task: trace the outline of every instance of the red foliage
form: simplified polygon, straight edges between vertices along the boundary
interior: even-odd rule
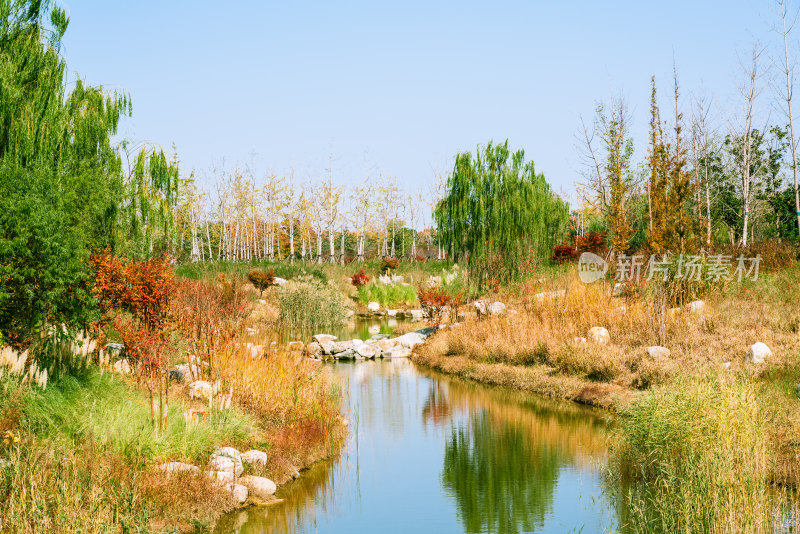
[[[441,323],[444,313],[449,310],[454,317],[457,313],[457,309],[463,303],[463,298],[461,293],[454,295],[449,295],[443,292],[435,285],[430,287],[421,287],[418,289],[417,296],[422,309],[426,314],[431,325],[437,326]]]
[[[168,349],[167,326],[167,312],[176,288],[173,268],[166,258],[137,261],[131,261],[118,258],[106,251],[90,258],[95,274],[93,293],[98,300],[102,319],[95,325],[99,340],[103,339],[103,327],[110,326],[118,332],[123,339],[128,357],[140,364],[142,370],[153,374],[160,368],[164,355]]]
[[[601,253],[606,250],[606,240],[607,232],[590,232],[582,236],[576,236],[575,240],[577,246],[578,252],[584,252]]]
[[[380,266],[380,272],[383,274],[388,274],[392,270],[398,269],[400,263],[398,259],[388,256],[382,258]]]
[[[358,287],[366,284],[371,279],[367,274],[366,276],[364,269],[361,269],[359,272],[351,276],[351,282],[353,286]]]
[[[553,259],[556,263],[561,264],[578,259],[578,249],[571,245],[564,243],[553,246]]]

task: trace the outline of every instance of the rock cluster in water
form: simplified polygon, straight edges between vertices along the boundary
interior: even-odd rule
[[[381,358],[405,358],[411,355],[412,349],[426,340],[435,330],[434,328],[424,328],[416,331],[411,332],[392,338],[386,334],[376,334],[366,340],[357,339],[341,341],[335,336],[327,334],[318,334],[313,337],[314,341],[307,346],[308,353],[311,357],[323,360],[357,360]]]

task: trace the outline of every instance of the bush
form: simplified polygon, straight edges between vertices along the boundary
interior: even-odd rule
[[[339,328],[346,318],[346,309],[340,293],[333,287],[308,277],[303,277],[299,279],[288,282],[279,293],[280,319],[283,328],[295,333],[315,334],[327,328]]]
[[[607,233],[603,231],[601,232],[589,232],[582,236],[576,236],[575,241],[576,241],[577,251],[581,253],[585,252],[589,252],[597,254],[601,254],[607,250],[606,241]]]
[[[351,275],[351,282],[353,286],[358,287],[365,285],[371,279],[367,274],[366,276],[364,269],[361,269],[358,273]]]
[[[576,260],[578,256],[578,249],[571,245],[562,243],[554,246],[552,260],[559,264],[562,264],[567,262]]]
[[[389,274],[393,270],[395,270],[399,267],[400,263],[399,259],[394,258],[387,256],[382,258],[380,265],[380,272],[383,274]]]
[[[450,312],[451,318],[456,316],[458,308],[463,303],[462,294],[451,295],[444,292],[435,286],[427,288],[421,287],[417,293],[419,301],[423,311],[427,315],[429,323],[434,326],[438,326],[441,322],[445,313]]]
[[[263,296],[263,291],[275,284],[275,274],[273,269],[268,270],[270,271],[252,270],[248,273],[248,279],[255,288],[259,290],[259,294]]]

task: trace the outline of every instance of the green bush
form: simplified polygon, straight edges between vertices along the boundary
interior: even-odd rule
[[[371,284],[363,285],[358,288],[358,296],[359,302],[366,305],[370,302],[378,302],[384,307],[400,305],[413,305],[417,300],[416,291],[413,286],[400,284],[392,284],[375,283]]]
[[[340,328],[346,317],[346,310],[342,296],[335,287],[321,282],[311,277],[305,276],[293,281],[288,282],[278,293],[280,308],[280,319],[282,328],[296,334],[316,334],[327,328]]]

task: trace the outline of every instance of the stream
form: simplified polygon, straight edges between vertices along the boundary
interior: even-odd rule
[[[344,409],[350,421],[350,439],[337,458],[316,464],[295,481],[281,487],[276,495],[285,501],[272,506],[243,509],[224,518],[217,524],[217,533],[484,533],[602,533],[617,529],[617,513],[602,473],[606,458],[609,426],[602,412],[529,394],[480,385],[423,370],[407,359],[328,364],[326,370],[342,380],[345,390]]]

